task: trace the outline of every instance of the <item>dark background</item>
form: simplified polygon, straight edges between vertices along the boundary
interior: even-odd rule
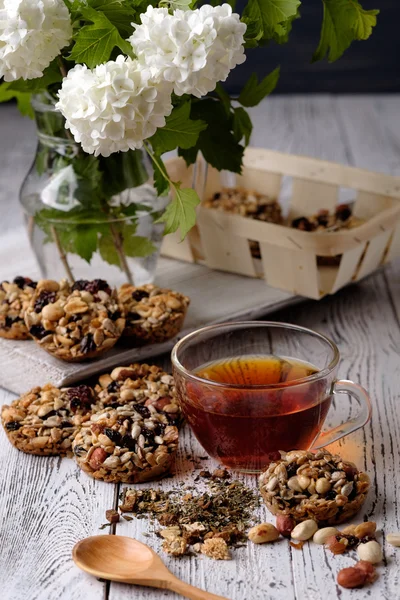
[[[400,92],[400,0],[359,0],[364,9],[379,9],[378,21],[370,38],[366,41],[354,42],[338,61],[330,63],[326,60],[311,64],[312,55],[318,45],[322,16],[322,0],[303,0],[301,7],[301,18],[294,21],[288,44],[281,46],[273,43],[262,49],[258,48],[247,51],[247,59],[245,63],[234,70],[230,76],[227,85],[231,93],[238,93],[251,72],[255,71],[261,78],[273,70],[277,65],[281,65],[281,77],[276,89],[276,93],[365,93]],[[236,9],[241,12],[243,2],[239,1]]]

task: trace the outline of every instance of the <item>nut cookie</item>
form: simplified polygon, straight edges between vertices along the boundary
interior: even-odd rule
[[[347,520],[358,512],[365,501],[370,485],[368,474],[359,471],[353,463],[342,460],[338,455],[332,455],[325,448],[314,453],[306,451],[292,451],[287,453],[281,452],[282,458],[270,464],[267,469],[259,478],[260,490],[268,509],[275,515],[285,515],[290,516],[298,522],[313,518],[317,522],[331,525],[338,524]]]
[[[121,335],[125,325],[125,321],[121,307],[118,302],[116,291],[111,289],[104,280],[98,279],[92,281],[80,280],[74,283],[72,288],[65,279],[59,283],[48,280],[39,281],[33,298],[25,313],[25,322],[32,336],[44,350],[60,359],[70,362],[77,362],[91,358],[104,353],[113,347]]]
[[[136,287],[129,284],[123,284],[118,291],[119,299],[124,308],[126,316],[126,327],[123,335],[134,339],[139,343],[159,343],[171,339],[177,335],[182,327],[190,301],[189,298],[177,292],[167,289],[162,289],[152,284],[147,284],[140,287]]]
[[[169,424],[177,425],[181,420],[181,411],[177,399],[175,386],[173,377],[157,366],[144,364],[134,364],[124,367],[117,367],[109,374],[101,375],[98,383],[95,387],[99,405],[103,408],[110,407],[114,408],[132,402],[149,408],[152,406],[159,414],[164,414]]]
[[[152,404],[147,407],[142,404],[129,403],[115,408],[106,408],[92,415],[90,420],[83,424],[76,436],[73,443],[73,452],[79,466],[93,478],[111,482],[135,483],[148,481],[160,477],[169,471],[178,447],[178,430],[176,426],[170,424],[168,417],[163,413],[158,412]]]
[[[24,321],[25,310],[32,299],[37,284],[28,278],[18,276],[11,282],[5,281],[0,284],[0,337],[18,340],[25,340],[31,337]]]
[[[67,455],[71,453],[72,441],[78,429],[84,421],[90,419],[91,411],[97,410],[95,395],[93,389],[85,385],[75,387],[59,389],[47,383],[44,387],[36,387],[11,403],[2,407],[1,417],[3,426],[10,442],[17,448],[26,453],[41,455]]]

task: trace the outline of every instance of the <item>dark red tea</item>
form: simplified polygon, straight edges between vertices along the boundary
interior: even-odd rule
[[[229,467],[249,471],[259,471],[274,459],[279,458],[279,450],[306,449],[310,447],[319,433],[330,407],[331,397],[326,393],[324,380],[308,381],[294,385],[296,381],[317,373],[318,369],[310,364],[286,357],[268,356],[242,356],[214,362],[202,366],[195,371],[196,375],[222,385],[218,386],[192,382],[187,383],[186,394],[180,393],[186,417],[195,434],[207,452]],[[264,389],[244,386],[260,386],[269,384],[281,384],[274,388]],[[234,384],[244,387],[228,388],[222,384]]]

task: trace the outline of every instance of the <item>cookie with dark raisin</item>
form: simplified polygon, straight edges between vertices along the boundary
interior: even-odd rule
[[[160,288],[152,284],[148,284],[138,287],[128,284],[124,284],[119,288],[118,296],[126,315],[126,327],[123,334],[124,338],[138,345],[145,343],[160,343],[175,337],[182,328],[190,300],[187,296],[173,290]]]
[[[71,285],[65,280],[59,282],[47,280],[42,280],[38,282],[36,291],[25,313],[25,323],[31,335],[42,348],[57,358],[70,362],[80,362],[103,354],[113,347],[122,334],[125,326],[125,318],[115,290],[112,290],[105,280],[97,279],[92,281],[80,280]]]
[[[90,418],[91,414],[100,409],[93,389],[85,385],[59,389],[49,384],[43,387],[37,387],[24,394],[9,405],[3,405],[1,413],[1,421],[9,441],[18,449],[26,453],[41,455],[70,455],[72,442],[77,432],[83,423]]]
[[[36,283],[29,278],[18,276],[11,282],[3,281],[0,285],[0,337],[18,340],[25,340],[31,337],[24,321],[25,311],[35,293]]]

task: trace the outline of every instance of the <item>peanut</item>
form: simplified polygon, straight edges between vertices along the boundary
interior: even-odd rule
[[[101,466],[108,455],[105,451],[105,450],[100,447],[97,447],[93,452],[89,460],[89,464],[92,469],[96,470]]]
[[[361,560],[353,567],[360,570],[366,575],[366,580],[368,583],[372,583],[376,578],[376,572],[375,568],[373,564],[367,561]]]
[[[357,551],[359,558],[364,561],[367,561],[373,564],[376,564],[382,561],[383,555],[381,547],[379,543],[375,541],[371,541],[359,545]]]
[[[354,588],[361,587],[365,584],[367,577],[365,573],[360,569],[353,567],[348,567],[350,568],[345,568],[340,571],[337,576],[337,583],[341,586],[349,589]]]
[[[65,313],[63,309],[59,306],[53,303],[51,303],[43,307],[42,312],[42,318],[51,321],[57,321],[63,317]]]
[[[341,533],[345,535],[355,535],[356,525],[352,524],[347,526],[342,530],[341,529]]]
[[[256,544],[259,544],[276,541],[280,536],[279,532],[273,524],[267,523],[263,523],[253,527],[249,530],[248,535],[249,540]]]
[[[396,547],[400,547],[400,534],[388,534],[386,537],[386,541],[390,544]]]
[[[325,494],[330,491],[331,487],[331,485],[329,481],[324,477],[317,479],[316,484],[316,492],[319,494]]]
[[[278,515],[276,519],[276,527],[280,534],[284,537],[291,537],[291,533],[295,526],[295,522],[293,518],[289,516],[283,515]]]
[[[315,520],[310,519],[307,520],[300,523],[295,527],[291,533],[291,537],[296,540],[301,541],[305,541],[311,538],[315,534],[318,529],[318,526]]]
[[[326,527],[319,530],[314,534],[313,538],[313,542],[320,545],[324,545],[328,539],[329,538],[333,536],[335,536],[339,533],[337,529],[334,527]]]
[[[367,536],[370,536],[374,534],[376,530],[376,523],[374,522],[365,522],[356,526],[354,534],[357,538],[361,539]]]

